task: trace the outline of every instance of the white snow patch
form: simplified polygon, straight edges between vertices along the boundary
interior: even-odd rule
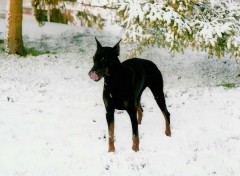
[[[239,83],[240,65],[233,60],[227,59],[208,59],[205,53],[195,52],[189,50],[184,54],[176,54],[173,58],[165,49],[151,48],[145,51],[141,57],[153,60],[158,66],[162,72],[165,83],[166,100],[171,116],[172,138],[166,137],[164,133],[164,119],[149,89],[144,92],[142,99],[144,112],[143,123],[139,126],[140,136],[140,152],[136,153],[131,150],[131,127],[128,115],[123,111],[115,112],[116,136],[116,153],[107,153],[107,129],[102,94],[103,81],[96,83],[89,79],[88,72],[92,66],[92,57],[96,49],[94,37],[96,34],[104,46],[114,46],[120,37],[116,35],[112,37],[108,32],[55,24],[46,24],[42,29],[34,22],[25,17],[23,34],[26,47],[42,48],[43,43],[49,51],[56,50],[57,54],[46,54],[35,57],[29,56],[21,58],[0,53],[0,175],[9,176],[20,176],[81,175],[88,176],[99,175],[103,176],[108,175],[140,175],[149,176],[168,175],[201,176],[205,175],[236,176],[240,174],[239,164],[240,160],[240,104]],[[237,87],[232,89],[223,88],[223,83],[236,83]],[[122,61],[128,46],[121,44],[121,59]],[[0,19],[0,32],[4,33],[4,20]]]

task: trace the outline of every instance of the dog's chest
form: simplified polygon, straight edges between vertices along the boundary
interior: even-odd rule
[[[133,97],[133,91],[132,84],[130,82],[118,80],[118,81],[111,82],[106,81],[105,84],[104,88],[108,93],[110,98],[115,101],[123,101],[128,100],[132,95]]]
[[[109,99],[114,108],[121,110],[123,110],[127,109],[130,101],[130,97],[132,96],[126,94],[126,93],[121,92],[119,93],[110,93],[109,91]]]
[[[118,85],[120,86],[112,86],[108,89],[109,95],[113,100],[125,100],[129,98],[132,94],[132,90],[130,89],[131,88],[123,85],[122,86]]]

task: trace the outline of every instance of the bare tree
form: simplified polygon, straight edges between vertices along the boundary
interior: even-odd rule
[[[8,4],[7,23],[7,35],[6,42],[7,42],[6,46],[6,50],[9,54],[13,54],[24,55],[24,47],[22,37],[22,6],[23,0],[8,0]]]

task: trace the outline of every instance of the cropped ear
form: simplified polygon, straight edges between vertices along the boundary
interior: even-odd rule
[[[120,39],[120,40],[113,48],[114,52],[118,57],[120,54],[120,48],[119,43],[120,43],[122,39]]]
[[[97,48],[101,48],[102,46],[99,41],[98,41],[96,37],[95,38],[95,39],[97,43]]]

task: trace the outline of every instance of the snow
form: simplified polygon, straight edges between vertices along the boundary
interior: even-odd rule
[[[166,100],[171,116],[172,137],[165,136],[164,119],[148,88],[144,93],[142,99],[144,114],[142,123],[139,127],[140,135],[140,151],[136,153],[131,150],[131,127],[128,115],[123,111],[116,111],[115,125],[116,153],[107,153],[107,129],[102,94],[103,81],[95,82],[89,78],[88,72],[92,66],[92,57],[96,48],[94,36],[96,36],[104,46],[114,46],[120,37],[116,32],[109,29],[101,31],[85,28],[49,23],[40,28],[31,17],[24,16],[23,31],[25,47],[35,47],[36,49],[54,51],[54,53],[26,57],[10,56],[0,52],[0,175],[9,176],[64,176],[68,175],[99,176],[111,175],[148,176],[175,176],[179,175],[190,176],[216,175],[223,176],[238,176],[240,172],[240,127],[240,93],[240,64],[231,59],[225,58],[220,59],[208,58],[206,53],[188,50],[183,54],[170,55],[166,50],[153,47],[144,50],[142,57],[154,61],[162,71],[165,83]],[[120,60],[126,59],[126,51],[130,47],[122,43]],[[0,40],[5,36],[4,19],[0,19]],[[222,85],[235,82],[236,88],[227,88]]]

